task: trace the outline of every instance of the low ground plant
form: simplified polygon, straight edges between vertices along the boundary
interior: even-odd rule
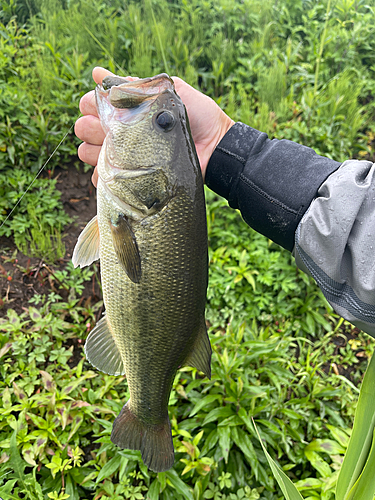
[[[175,467],[166,473],[152,474],[144,467],[138,452],[117,449],[110,441],[112,423],[128,396],[125,378],[107,376],[93,370],[83,357],[83,342],[102,312],[102,304],[80,300],[80,293],[93,276],[91,270],[51,269],[54,292],[36,297],[22,310],[0,308],[0,397],[0,494],[3,498],[56,499],[228,499],[276,500],[281,497],[258,438],[256,428],[269,453],[294,482],[304,497],[330,500],[350,432],[362,377],[374,347],[367,337],[336,316],[311,279],[297,270],[289,253],[247,227],[225,201],[207,191],[210,264],[207,316],[213,349],[213,376],[211,382],[189,367],[178,372],[171,395],[170,412],[176,457]],[[62,208],[54,180],[54,167],[77,163],[75,139],[71,128],[78,114],[78,99],[93,86],[90,74],[93,66],[100,64],[119,74],[136,74],[143,77],[166,71],[179,76],[212,97],[231,117],[268,133],[271,138],[295,140],[341,162],[350,157],[374,159],[375,26],[373,2],[296,0],[142,1],[79,1],[13,0],[0,3],[0,236],[13,237],[19,249],[52,262],[64,251],[60,239],[68,219]],[[8,220],[3,222],[66,133],[67,137],[48,164],[48,172],[41,174]]]
[[[176,458],[174,468],[165,473],[154,474],[146,469],[138,452],[119,449],[109,441],[113,420],[129,396],[125,378],[105,375],[92,369],[85,359],[83,349],[85,338],[97,320],[102,304],[83,303],[79,299],[83,284],[93,278],[90,269],[60,271],[52,269],[56,286],[64,292],[69,289],[68,300],[54,292],[46,296],[36,296],[24,312],[18,313],[11,309],[0,322],[1,389],[0,432],[1,461],[0,472],[0,495],[15,499],[21,492],[28,498],[69,498],[73,499],[116,498],[184,499],[223,498],[278,499],[277,487],[258,440],[253,419],[270,454],[293,479],[304,495],[334,490],[336,471],[341,462],[359,391],[357,387],[373,347],[361,333],[350,343],[352,327],[339,323],[319,294],[314,295],[313,309],[324,312],[324,328],[318,320],[307,327],[293,310],[300,325],[298,331],[288,318],[274,320],[271,314],[260,314],[258,319],[235,313],[226,319],[209,298],[210,337],[213,349],[212,380],[205,379],[194,369],[184,368],[176,375],[169,407]],[[241,300],[244,294],[242,281],[231,272],[231,300]],[[276,305],[284,287],[275,288],[272,281],[263,285],[265,297]],[[227,226],[235,233],[246,227],[237,215]],[[225,211],[220,203],[210,211],[210,217],[220,218]],[[249,230],[248,245],[256,243],[258,235]],[[286,289],[291,275],[286,271],[280,279]],[[223,241],[211,241],[211,257]],[[272,260],[273,247],[267,244],[263,251]],[[256,299],[256,289],[249,283],[248,294]],[[289,262],[287,253],[279,250],[279,259]],[[213,266],[212,281],[220,280]],[[338,372],[347,369],[348,379]],[[316,327],[315,337],[309,332]],[[237,255],[244,254],[241,246]]]

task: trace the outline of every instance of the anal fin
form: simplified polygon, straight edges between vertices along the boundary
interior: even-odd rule
[[[187,357],[184,363],[184,366],[191,366],[197,369],[202,372],[211,380],[211,357],[212,351],[210,341],[209,339],[205,322],[203,320],[196,340],[192,350]]]
[[[95,261],[99,259],[99,229],[98,225],[97,216],[95,216],[86,226],[80,235],[77,242],[73,252],[72,261],[75,268],[79,266],[82,268],[91,264]]]
[[[125,371],[120,352],[116,344],[113,336],[111,332],[108,317],[104,316],[96,325],[87,338],[85,345],[85,352],[87,359],[94,367],[103,372],[110,375],[124,375]]]

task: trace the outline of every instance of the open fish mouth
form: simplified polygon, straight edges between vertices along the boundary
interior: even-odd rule
[[[107,129],[109,121],[114,119],[123,123],[134,124],[142,120],[149,110],[151,105],[163,92],[170,91],[174,92],[174,85],[173,80],[166,74],[165,73],[152,77],[130,81],[125,78],[114,76],[108,76],[103,79],[102,85],[97,85],[95,93],[98,110],[102,123],[104,129]]]
[[[153,77],[131,81],[117,76],[108,76],[104,78],[101,87],[103,92],[108,92],[108,98],[110,103],[117,108],[128,108],[138,105],[146,99],[149,99],[157,96],[166,90],[174,90],[174,84],[172,79],[166,74],[164,73]]]

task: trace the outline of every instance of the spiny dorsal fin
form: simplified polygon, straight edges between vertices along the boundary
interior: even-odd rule
[[[72,260],[74,267],[80,266],[81,268],[87,266],[91,264],[95,261],[99,259],[99,244],[100,240],[99,235],[99,229],[98,225],[97,216],[95,216],[86,226],[80,235],[77,242],[73,253]]]
[[[110,220],[110,228],[111,228],[113,244],[115,251],[120,263],[130,279],[135,283],[139,283],[141,278],[141,260],[136,239],[130,226],[124,215],[121,214],[115,224]]]
[[[87,338],[85,345],[85,352],[87,359],[94,367],[103,372],[110,375],[125,375],[125,370],[121,356],[110,329],[109,322],[107,316],[104,316],[96,325]]]
[[[189,354],[183,366],[191,366],[197,369],[202,372],[210,379],[211,377],[211,357],[212,351],[210,341],[209,339],[205,322],[203,319],[200,330],[192,350]]]

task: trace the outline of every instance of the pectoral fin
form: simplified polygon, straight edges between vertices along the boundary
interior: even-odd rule
[[[204,320],[203,321],[199,333],[192,350],[189,354],[184,364],[186,366],[191,366],[197,369],[202,372],[211,380],[211,357],[212,351],[211,346],[206,327]]]
[[[99,244],[100,240],[99,235],[99,229],[98,225],[97,216],[95,216],[86,226],[80,235],[77,242],[73,253],[72,260],[74,267],[80,266],[81,268],[87,266],[91,264],[95,261],[99,259]]]
[[[110,375],[125,375],[125,370],[121,356],[110,329],[109,320],[105,315],[96,325],[87,338],[85,345],[85,352],[87,359],[94,367],[103,372]]]
[[[110,220],[110,226],[112,234],[113,245],[117,256],[121,265],[130,279],[135,283],[139,283],[141,278],[141,260],[138,247],[137,242],[131,227],[124,215],[121,214],[115,224]]]

